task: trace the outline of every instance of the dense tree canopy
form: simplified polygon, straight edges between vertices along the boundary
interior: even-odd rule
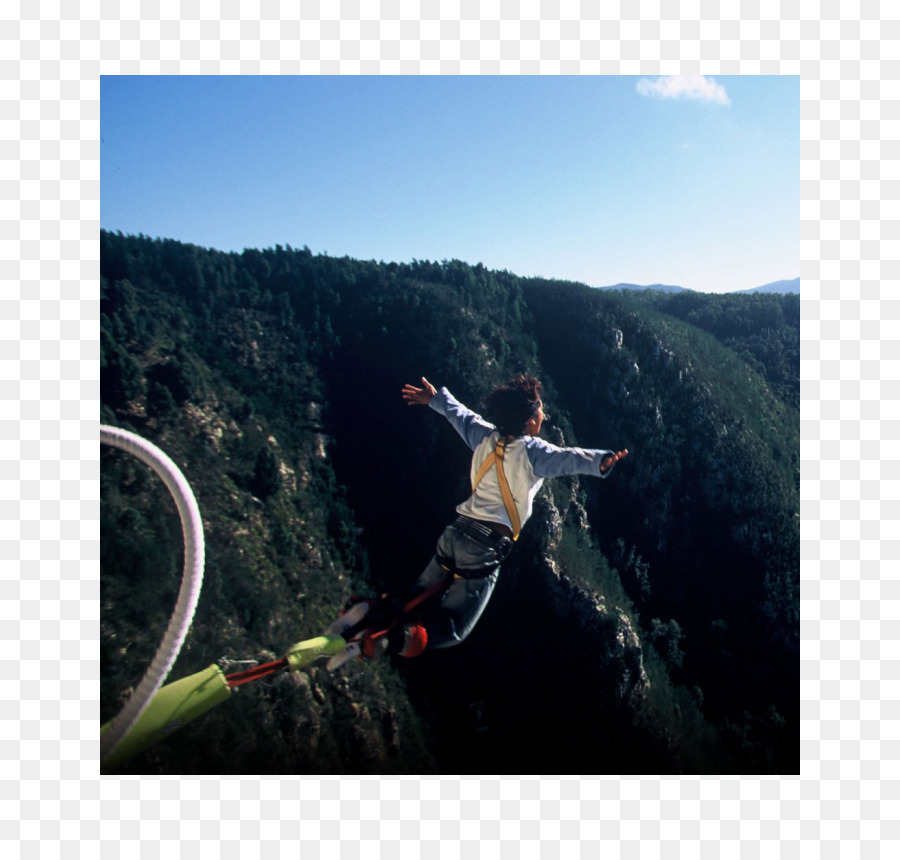
[[[629,449],[630,455],[606,481],[549,481],[482,623],[466,645],[407,666],[385,666],[353,674],[349,683],[315,670],[204,718],[202,750],[189,726],[166,749],[150,752],[136,768],[217,772],[240,768],[326,772],[508,769],[523,738],[510,727],[524,708],[536,723],[566,711],[572,720],[539,763],[549,769],[795,772],[799,758],[799,302],[796,296],[603,291],[572,283],[522,277],[455,260],[401,264],[334,258],[284,246],[228,254],[172,241],[101,233],[101,413],[103,422],[128,426],[168,449],[186,469],[208,524],[208,575],[198,617],[173,678],[226,656],[258,658],[320,631],[349,594],[404,586],[425,566],[439,530],[468,490],[468,453],[450,428],[426,410],[407,410],[398,395],[403,384],[424,374],[474,408],[493,386],[517,371],[534,373],[543,380],[549,421],[543,435],[555,443]],[[139,677],[177,588],[179,532],[150,480],[116,453],[103,452],[102,709],[107,720]],[[640,703],[614,704],[611,663],[551,654],[534,656],[524,643],[556,629],[576,649],[592,640],[568,608],[555,606],[547,575],[602,605],[639,637],[651,690]],[[264,754],[256,727],[263,722],[273,734]],[[529,685],[554,676],[553,697]],[[595,696],[579,697],[586,677],[594,677]],[[512,666],[526,648],[531,664]],[[245,732],[234,757],[236,726]],[[363,743],[366,767],[353,757]]]

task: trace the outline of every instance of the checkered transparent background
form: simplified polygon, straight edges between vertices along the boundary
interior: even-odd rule
[[[867,858],[900,856],[898,585],[900,478],[900,348],[897,247],[898,19],[888,2],[553,0],[420,0],[255,0],[155,0],[70,3],[9,0],[0,7],[1,268],[3,272],[0,445],[4,619],[0,801],[0,855],[15,858],[504,858]],[[99,487],[98,483],[99,311],[98,271],[100,74],[667,74],[800,74],[801,78],[802,475],[802,745],[799,777],[258,779],[98,778]]]

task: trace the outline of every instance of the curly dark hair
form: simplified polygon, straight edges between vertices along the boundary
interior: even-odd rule
[[[498,429],[504,435],[518,436],[523,434],[529,420],[536,416],[541,403],[542,384],[535,377],[528,375],[518,375],[505,384],[493,390],[484,400],[484,408],[486,416]]]

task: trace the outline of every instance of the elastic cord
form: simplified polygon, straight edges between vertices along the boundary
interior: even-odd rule
[[[199,509],[190,486],[174,462],[156,446],[133,433],[117,428],[100,425],[100,442],[131,453],[147,465],[162,479],[174,499],[181,519],[185,550],[183,578],[175,609],[158,650],[143,678],[122,710],[111,722],[101,738],[101,760],[109,756],[139,718],[167,676],[180,650],[189,629],[201,590],[204,565],[204,543],[202,522]]]

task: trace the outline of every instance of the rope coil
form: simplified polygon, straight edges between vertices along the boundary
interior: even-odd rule
[[[169,673],[188,633],[197,604],[202,584],[205,552],[202,521],[198,505],[189,484],[173,461],[156,446],[133,433],[119,428],[100,425],[100,442],[130,453],[150,467],[163,481],[174,499],[182,524],[185,552],[183,578],[175,609],[157,652],[143,678],[122,710],[111,722],[101,738],[101,761],[110,755],[133,727]]]

